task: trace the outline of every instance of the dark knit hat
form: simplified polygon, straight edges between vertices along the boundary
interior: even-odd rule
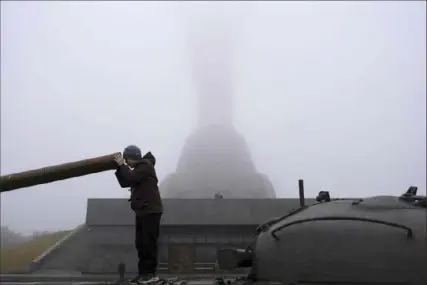
[[[130,145],[126,147],[123,152],[123,158],[128,159],[137,160],[141,160],[142,158],[141,150],[136,146],[134,145]]]

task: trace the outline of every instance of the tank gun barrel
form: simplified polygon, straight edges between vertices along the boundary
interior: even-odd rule
[[[1,193],[12,190],[53,182],[100,172],[116,169],[117,165],[114,159],[115,155],[120,154],[119,152],[111,154],[73,162],[56,165],[22,172],[4,175],[0,176],[0,191]]]

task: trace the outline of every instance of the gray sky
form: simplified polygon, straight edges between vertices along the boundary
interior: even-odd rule
[[[245,136],[258,170],[269,175],[279,197],[296,197],[298,178],[305,178],[307,196],[315,196],[319,190],[329,190],[333,196],[361,196],[381,194],[399,195],[411,185],[417,185],[423,194],[426,187],[426,2],[265,2],[236,3],[152,2],[7,2],[1,1],[1,173],[6,174],[121,151],[127,144],[137,144],[145,151],[151,150],[158,158],[157,170],[160,180],[173,171],[185,139],[196,125],[195,94],[191,77],[187,41],[188,21],[190,13],[215,13],[215,9],[227,9],[227,15],[240,12],[238,55],[236,59],[235,126]],[[1,223],[25,233],[35,230],[54,230],[71,228],[83,222],[86,208],[86,199],[90,197],[128,197],[128,192],[118,187],[113,172],[108,172],[1,194]]]

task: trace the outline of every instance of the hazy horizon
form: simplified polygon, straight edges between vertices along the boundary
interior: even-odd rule
[[[245,137],[258,171],[267,175],[273,183],[278,197],[298,197],[297,179],[305,179],[306,197],[313,197],[321,190],[327,190],[335,197],[359,197],[377,195],[400,195],[411,185],[419,186],[419,194],[426,194],[426,2],[210,2],[23,2],[1,1],[1,174],[7,174],[122,151],[126,145],[135,144],[156,155],[159,180],[174,171],[185,140],[197,125],[196,83],[191,72],[191,51],[187,40],[191,25],[202,26],[206,15],[231,18],[236,32],[233,121],[235,128]],[[98,174],[42,185],[1,194],[1,224],[26,234],[36,231],[69,229],[84,222],[87,198],[128,198],[128,191],[119,187],[112,172]]]

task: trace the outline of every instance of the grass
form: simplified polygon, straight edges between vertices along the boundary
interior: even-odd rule
[[[55,232],[57,233],[48,234],[36,237],[22,244],[3,248],[0,251],[0,273],[6,273],[10,274],[19,273],[23,273],[28,272],[28,266],[32,260],[36,258],[51,246],[53,245],[70,232],[70,231]]]

